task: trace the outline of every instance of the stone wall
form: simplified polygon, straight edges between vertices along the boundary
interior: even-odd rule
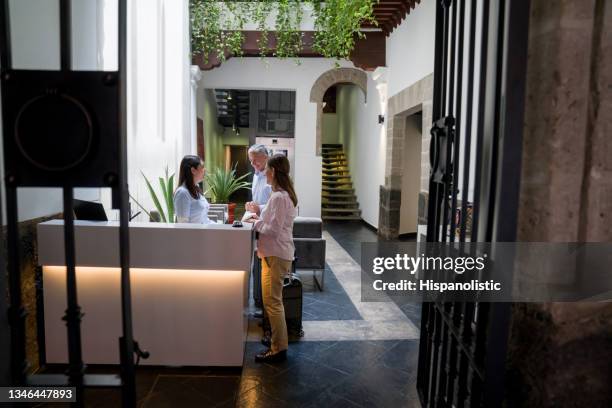
[[[42,276],[40,268],[38,266],[38,249],[36,235],[36,224],[55,218],[59,218],[59,214],[51,216],[24,221],[19,223],[19,243],[21,278],[21,289],[23,306],[27,312],[26,319],[26,357],[30,365],[28,370],[29,374],[35,372],[39,367],[39,357],[40,353],[39,336],[39,331],[45,328],[38,325],[38,316],[39,304],[42,299],[39,289],[42,288]],[[4,225],[1,232],[3,246],[1,259],[6,262],[6,246],[7,232]],[[8,305],[8,294],[9,289],[7,286],[6,301]],[[7,276],[1,277],[6,280],[8,287],[8,271]]]
[[[429,177],[429,155],[430,131],[432,120],[433,74],[431,74],[389,98],[388,103],[387,147],[385,167],[385,184],[380,187],[380,206],[378,235],[385,239],[394,239],[398,237],[399,231],[399,224],[403,167],[403,160],[406,118],[414,113],[422,112],[421,178],[419,200],[419,214],[427,214],[427,196]],[[419,216],[419,224],[426,224],[426,218]]]
[[[576,241],[612,241],[612,3],[604,0],[532,0],[531,7],[521,185],[518,227],[518,240],[523,241],[571,242]],[[612,406],[612,303],[585,302],[581,303],[514,304],[508,359],[508,406]]]

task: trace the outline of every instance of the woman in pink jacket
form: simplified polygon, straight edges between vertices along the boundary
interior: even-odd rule
[[[258,247],[258,255],[262,260],[262,291],[264,308],[270,322],[272,332],[270,348],[256,355],[255,360],[259,362],[279,362],[285,360],[288,346],[288,338],[282,297],[283,281],[285,276],[289,273],[294,256],[293,229],[293,221],[297,214],[297,197],[289,173],[291,168],[285,155],[277,154],[268,159],[265,170],[268,184],[272,186],[272,193],[265,207],[260,216],[255,215],[246,222],[253,222],[253,229],[259,232]]]

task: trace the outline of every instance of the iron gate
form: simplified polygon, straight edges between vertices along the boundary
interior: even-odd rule
[[[135,376],[133,355],[140,352],[132,334],[129,259],[126,112],[126,70],[127,0],[118,0],[118,71],[73,71],[71,57],[71,0],[60,0],[60,70],[27,70],[13,67],[10,36],[9,0],[0,0],[0,52],[2,91],[2,116],[5,169],[8,269],[10,294],[10,306],[8,312],[10,327],[10,383],[17,386],[32,385],[70,385],[76,387],[76,406],[83,406],[83,390],[88,387],[121,387],[123,406],[136,406]],[[21,274],[18,241],[18,210],[17,189],[21,187],[61,187],[63,192],[64,243],[65,248],[67,307],[64,317],[67,327],[68,370],[66,374],[42,374],[28,375],[28,363],[26,359],[25,311],[21,293]],[[113,189],[113,208],[120,209],[119,254],[121,274],[122,337],[118,339],[122,375],[88,374],[82,357],[81,338],[81,310],[77,297],[77,275],[75,269],[75,244],[73,202],[74,187],[105,187]],[[6,378],[6,367],[0,373]]]
[[[492,242],[515,241],[520,174],[529,2],[524,0],[438,0],[436,7],[435,59],[432,139],[430,149],[431,170],[430,174],[427,231],[427,242]],[[417,384],[419,396],[423,407],[501,406],[504,396],[504,371],[510,315],[510,303],[429,302],[423,303]]]

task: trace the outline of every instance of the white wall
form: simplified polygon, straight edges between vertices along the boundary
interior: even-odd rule
[[[435,4],[437,0],[422,0],[390,35],[386,41],[386,62],[388,69],[388,96],[392,96],[433,72],[434,63],[435,17]]]
[[[130,192],[148,208],[154,208],[139,170],[143,170],[151,179],[162,175],[165,164],[174,172],[181,158],[190,147],[191,141],[189,122],[189,21],[187,0],[129,0],[128,5],[128,172]],[[20,69],[59,69],[59,1],[11,0],[10,5],[13,66]],[[117,0],[79,0],[73,2],[73,68],[79,70],[117,70]],[[61,190],[30,188],[19,190],[19,219],[24,220],[62,212]],[[101,199],[106,207],[110,207],[110,189],[76,189],[75,197],[91,200]]]
[[[334,68],[332,60],[321,58],[303,58],[299,67],[291,60],[280,60],[272,58],[262,61],[258,58],[232,58],[213,70],[203,72],[200,87],[211,88],[286,90],[296,90],[295,157],[295,185],[300,207],[300,215],[319,217],[321,212],[321,158],[315,155],[316,119],[316,104],[309,102],[310,93],[312,86],[318,77],[325,72]],[[342,62],[341,66],[352,66],[351,62]]]
[[[372,74],[370,71],[367,75],[367,99],[365,99],[362,90],[354,85],[347,87],[351,91],[348,100],[349,104],[354,110],[353,118],[355,122],[351,129],[350,139],[345,141],[345,146],[354,187],[363,220],[374,227],[378,227],[379,203],[379,193],[380,185],[384,184],[384,179],[386,144],[386,135],[384,126],[378,123],[378,115],[384,112],[385,107],[381,100],[380,90],[376,88],[376,84],[372,78]],[[339,89],[337,102],[342,103],[342,97]],[[339,116],[338,120],[339,134],[341,121]],[[341,107],[337,107],[337,111],[341,111]]]
[[[324,113],[322,120],[322,144],[338,144],[338,128],[337,113]]]
[[[141,173],[141,170],[150,180],[162,176],[167,165],[171,173],[177,173],[180,160],[191,148],[190,118],[189,59],[188,15],[187,0],[133,0],[128,3],[129,24],[128,29],[128,180],[130,193],[149,210],[155,208]],[[141,215],[138,219],[143,221],[147,219],[146,215]]]
[[[386,41],[386,59],[387,67],[382,79],[374,80],[374,73],[368,72],[367,101],[363,104],[357,104],[357,131],[350,145],[349,162],[358,200],[362,211],[362,219],[373,226],[378,228],[379,204],[379,187],[385,183],[386,142],[386,129],[391,118],[386,116],[388,98],[410,86],[433,72],[434,62],[435,24],[435,0],[423,0],[391,34]],[[384,124],[378,124],[378,114],[382,114],[386,117]]]

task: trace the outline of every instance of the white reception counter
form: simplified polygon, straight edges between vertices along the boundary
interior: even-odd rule
[[[139,342],[141,348],[150,352],[150,358],[140,363],[149,365],[230,366],[242,366],[247,329],[248,283],[253,253],[254,234],[249,223],[240,228],[219,224],[204,225],[188,224],[130,223],[130,251],[132,308],[134,339]],[[121,315],[118,222],[99,222],[75,221],[78,300],[84,314],[81,326],[84,362],[91,364],[119,364],[118,339],[121,335]],[[39,264],[43,266],[43,286],[46,358],[48,363],[66,363],[68,359],[66,326],[62,318],[67,307],[63,229],[63,220],[53,220],[38,225]]]

